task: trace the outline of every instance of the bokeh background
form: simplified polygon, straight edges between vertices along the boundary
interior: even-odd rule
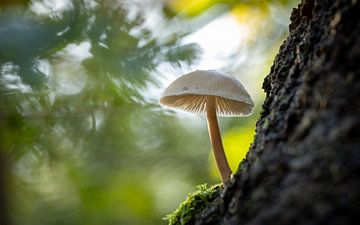
[[[198,69],[215,69],[235,77],[245,85],[256,103],[253,115],[246,118],[221,118],[220,123],[224,144],[232,169],[236,170],[253,139],[256,119],[259,115],[264,95],[261,87],[264,76],[269,72],[272,61],[287,33],[291,9],[295,6],[296,1],[278,0],[122,0],[0,0],[0,193],[0,209],[14,225],[35,225],[75,224],[79,225],[142,224],[167,224],[162,218],[175,209],[198,184],[206,183],[213,184],[220,182],[211,152],[205,117],[171,110],[159,106],[157,99],[163,88],[182,74]]]

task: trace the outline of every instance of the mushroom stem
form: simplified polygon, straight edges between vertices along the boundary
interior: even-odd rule
[[[215,100],[216,100],[214,96],[206,96],[206,105],[207,117],[209,134],[211,143],[213,147],[213,150],[215,158],[221,177],[223,184],[224,184],[229,180],[232,173],[232,172],[227,161],[222,142],[216,114]]]

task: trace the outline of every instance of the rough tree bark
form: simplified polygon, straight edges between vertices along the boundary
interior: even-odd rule
[[[360,5],[358,0],[303,0],[299,6],[292,11],[289,36],[280,49],[269,74],[264,81],[263,87],[267,95],[261,117],[257,124],[257,134],[245,161],[241,165],[234,178],[218,199],[217,199],[196,218],[196,225],[215,224],[231,225],[236,224],[266,225],[271,224],[342,224],[359,224],[360,208],[360,70]]]

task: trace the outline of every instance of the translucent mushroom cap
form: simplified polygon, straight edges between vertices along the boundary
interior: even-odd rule
[[[222,74],[213,70],[197,70],[179,77],[168,86],[161,95],[159,100],[160,104],[168,107],[181,109],[185,111],[202,114],[206,114],[206,96],[214,96],[216,105],[215,106],[217,115],[226,117],[235,116],[243,116],[251,114],[254,104],[249,94],[241,83],[234,78]]]

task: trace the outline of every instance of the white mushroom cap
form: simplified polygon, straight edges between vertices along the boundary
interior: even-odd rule
[[[159,101],[162,105],[174,108],[178,108],[190,112],[204,114],[206,113],[206,106],[205,102],[206,96],[214,96],[216,99],[216,113],[220,116],[243,116],[251,114],[254,104],[249,94],[241,83],[237,80],[213,70],[197,70],[180,77],[174,81],[165,89],[160,98]]]

